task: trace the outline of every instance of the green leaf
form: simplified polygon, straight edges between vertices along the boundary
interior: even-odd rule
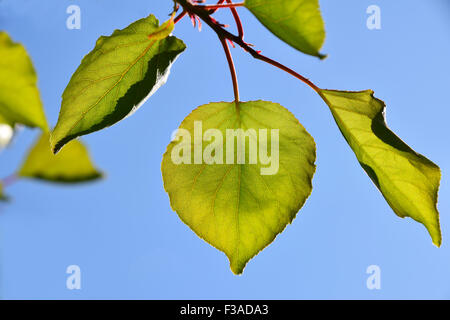
[[[168,192],[172,208],[177,212],[181,220],[189,226],[198,236],[226,254],[230,261],[231,270],[236,274],[241,274],[248,261],[273,241],[294,218],[312,191],[311,181],[315,170],[315,144],[313,139],[291,113],[279,104],[262,101],[240,102],[238,109],[235,103],[220,102],[202,106],[193,111],[182,123],[175,139],[169,145],[162,161],[162,172],[165,190]],[[226,130],[242,129],[237,139],[230,139],[232,131]],[[261,152],[265,155],[267,150],[272,158],[271,162],[261,156]],[[238,157],[241,146],[245,144],[245,152]],[[259,129],[267,129],[266,135]],[[202,131],[205,139],[202,144]],[[201,122],[202,129],[198,129]],[[238,142],[242,143],[238,149]]]
[[[325,40],[325,30],[324,23],[322,19],[318,0],[245,0],[245,5],[256,17],[260,22],[279,38],[293,47],[302,52],[322,59],[327,57],[319,52]]]
[[[72,77],[63,94],[62,104],[58,122],[52,133],[51,140],[52,149],[56,153],[64,144],[75,138],[110,126],[136,111],[157,89],[165,83],[170,72],[171,65],[185,48],[184,42],[170,35],[174,27],[172,19],[160,26],[156,18],[151,14],[149,17],[139,20],[122,30],[116,30],[111,36],[99,38],[94,49],[82,60],[81,64]]]
[[[6,32],[0,32],[0,114],[12,124],[19,123],[31,127],[38,127],[45,131],[49,130],[45,116],[37,85],[37,77],[31,60],[25,48],[20,44],[14,43]]]
[[[410,217],[424,225],[427,229],[435,245],[440,247],[441,241],[441,234],[437,206],[438,192],[441,175],[439,167],[423,156],[417,153],[408,146],[387,127],[384,114],[385,110],[385,103],[373,96],[373,91],[349,92],[321,90],[321,94],[328,105],[343,135],[356,155],[359,162],[380,191],[396,214],[401,217]]]
[[[102,175],[94,166],[90,159],[87,149],[80,141],[76,140],[69,143],[66,148],[56,155],[51,152],[48,133],[44,133],[38,140],[29,153],[18,174],[21,177],[25,177],[45,180],[54,182],[69,183],[82,182],[96,179],[101,177]]]

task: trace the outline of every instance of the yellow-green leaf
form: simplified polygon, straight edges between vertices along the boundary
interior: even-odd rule
[[[20,44],[14,43],[6,32],[0,32],[0,114],[11,123],[19,123],[31,127],[38,127],[45,131],[49,130],[45,116],[37,84],[37,77],[31,60],[25,48]]]
[[[322,19],[318,0],[245,0],[245,6],[255,15],[257,19],[273,33],[282,40],[298,50],[304,53],[321,58],[327,57],[319,52],[325,40],[325,30],[324,23]]]
[[[182,123],[174,140],[169,145],[162,161],[162,172],[165,189],[169,195],[171,205],[182,221],[188,225],[198,236],[225,253],[230,261],[231,270],[236,274],[240,274],[249,260],[273,241],[294,218],[312,191],[311,181],[315,170],[315,144],[313,139],[293,115],[281,105],[263,101],[239,102],[239,104],[222,102],[202,106],[193,111]],[[272,159],[268,162],[266,150]],[[233,133],[238,137],[232,139]]]
[[[149,17],[139,20],[122,30],[116,30],[111,36],[99,38],[94,49],[82,60],[81,64],[73,75],[63,94],[61,108],[58,122],[52,133],[51,140],[52,149],[55,153],[66,143],[75,138],[110,126],[136,111],[156,90],[166,82],[171,66],[181,52],[185,50],[185,46],[182,41],[170,35],[173,29],[173,20],[169,21],[160,26],[158,20],[151,14]]]
[[[440,246],[441,242],[441,234],[437,207],[438,193],[441,175],[439,167],[423,156],[417,153],[408,146],[387,127],[384,114],[385,110],[385,103],[373,96],[373,91],[349,92],[321,90],[321,94],[328,105],[343,135],[355,153],[359,162],[380,191],[396,214],[401,217],[410,217],[424,225],[427,229],[435,245]]]
[[[88,150],[80,141],[76,140],[69,143],[66,148],[56,155],[51,152],[49,140],[49,134],[44,133],[32,148],[18,173],[20,177],[40,179],[54,182],[71,183],[88,181],[100,178],[102,174],[96,169],[89,156]]]

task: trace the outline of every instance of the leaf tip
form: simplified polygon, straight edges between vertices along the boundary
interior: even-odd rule
[[[440,248],[442,243],[442,237],[440,228],[439,228],[434,232],[433,233],[430,229],[429,232],[432,239],[432,243],[438,248]]]
[[[242,275],[245,268],[247,262],[235,261],[233,259],[229,258],[230,262],[230,268],[234,275],[239,276],[241,276]]]
[[[328,54],[323,54],[319,52],[317,55],[317,57],[321,60],[325,60],[328,56]]]

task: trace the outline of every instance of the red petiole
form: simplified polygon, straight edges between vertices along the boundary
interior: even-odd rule
[[[221,3],[214,5],[196,5],[196,7],[209,10],[215,10],[223,8],[234,8],[244,6],[244,3],[232,3],[232,2],[227,0],[227,3],[225,4]]]
[[[236,7],[230,7],[230,9],[235,20],[238,32],[239,37],[242,39],[244,38],[244,32],[242,23],[240,19],[240,17],[236,9]],[[226,0],[228,4],[232,4],[232,0]]]
[[[236,69],[235,69],[233,60],[227,41],[228,40],[220,35],[218,35],[224,49],[229,66],[232,79],[235,100],[236,106],[238,109],[238,104],[240,100],[239,97],[239,90],[237,76]]]

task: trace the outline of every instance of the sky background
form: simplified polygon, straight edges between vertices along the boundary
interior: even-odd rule
[[[189,46],[174,65],[168,82],[133,116],[108,129],[84,137],[96,163],[107,175],[106,179],[94,183],[68,187],[33,181],[19,181],[6,190],[12,202],[0,205],[0,297],[10,299],[368,299],[450,298],[450,166],[448,93],[450,88],[450,0],[320,0],[328,36],[323,51],[330,56],[323,61],[299,53],[273,36],[244,9],[239,10],[245,23],[246,39],[265,54],[293,68],[323,88],[350,90],[374,89],[377,97],[386,102],[388,125],[414,149],[440,165],[443,174],[439,202],[443,239],[441,249],[434,247],[424,227],[410,219],[400,219],[392,211],[359,165],[335,124],[324,102],[309,88],[288,75],[247,55],[239,48],[233,49],[243,101],[263,99],[279,103],[291,110],[315,139],[317,146],[317,170],[313,182],[313,193],[297,217],[273,243],[249,262],[242,276],[233,276],[225,255],[198,238],[172,211],[162,183],[160,164],[171,134],[192,109],[209,102],[233,100],[233,93],[225,57],[214,33],[206,28],[200,33],[192,28],[188,20],[179,23],[174,33]],[[93,47],[97,38],[152,13],[164,21],[173,6],[170,0],[46,0],[0,0],[0,27],[28,49],[38,73],[42,98],[50,124],[56,124],[63,90],[82,59]],[[38,134],[36,130],[22,130],[11,147],[0,154],[0,178],[15,171]],[[66,268],[70,265],[81,266],[82,290],[66,289]],[[373,3],[381,7],[382,30],[368,30],[366,8]],[[66,29],[67,7],[73,3],[81,7],[81,30]],[[381,290],[367,290],[368,265],[378,265],[381,269]],[[232,23],[229,12],[218,15],[220,21]]]

